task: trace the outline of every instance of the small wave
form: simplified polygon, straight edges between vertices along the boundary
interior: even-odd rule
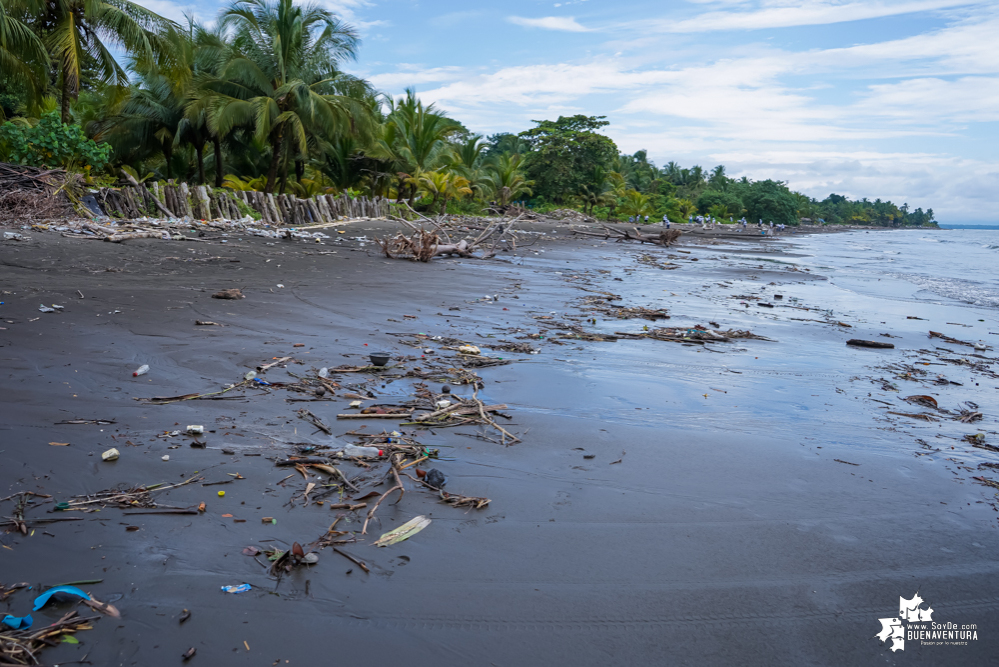
[[[957,300],[971,305],[995,308],[999,308],[999,289],[977,282],[953,278],[941,277],[932,277],[916,274],[908,274],[890,273],[889,275],[905,280],[942,297]]]

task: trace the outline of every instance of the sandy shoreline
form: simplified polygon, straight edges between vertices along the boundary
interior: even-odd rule
[[[36,529],[35,535],[0,534],[1,583],[105,580],[85,588],[123,612],[78,635],[82,645],[50,648],[45,664],[88,657],[93,664],[174,665],[190,646],[199,652],[190,664],[306,664],[331,656],[359,666],[403,659],[415,665],[526,664],[864,664],[897,657],[875,638],[879,618],[897,614],[897,598],[920,592],[944,622],[978,623],[981,638],[965,647],[907,647],[905,664],[984,664],[999,647],[999,595],[994,490],[973,482],[977,463],[999,457],[953,438],[994,427],[994,379],[982,370],[926,356],[928,328],[949,318],[945,307],[920,309],[836,291],[822,272],[803,270],[781,238],[746,245],[694,233],[670,249],[572,237],[566,225],[524,225],[539,233],[537,244],[489,261],[442,259],[426,264],[386,260],[370,242],[388,223],[350,224],[340,245],[251,238],[204,244],[141,239],[118,245],[29,232],[30,241],[0,243],[3,382],[0,498],[23,491],[53,494],[56,501],[114,486],[184,480],[198,472],[210,483],[237,473],[246,478],[224,486],[187,485],[161,499],[174,506],[208,505],[204,516],[127,516],[116,508]],[[424,347],[452,356],[436,342],[405,345],[417,333],[458,338],[514,363],[479,370],[484,402],[507,405],[512,419],[499,421],[524,441],[508,448],[469,434],[495,435],[477,427],[412,431],[423,444],[440,449],[449,491],[492,499],[483,511],[451,508],[413,487],[398,505],[383,504],[371,534],[344,549],[370,565],[370,575],[325,548],[318,564],[274,582],[242,549],[248,545],[311,543],[342,513],[341,530],[360,530],[359,515],[291,502],[306,485],[271,460],[296,451],[285,442],[324,442],[293,412],[303,405],[333,425],[334,434],[399,428],[395,420],[336,421],[348,409],[347,386],[371,388],[385,403],[409,400],[418,379],[372,382],[362,373],[335,376],[344,388],[334,400],[290,404],[288,391],[247,392],[245,399],[150,405],[132,399],[219,389],[268,359],[290,355],[304,364],[266,372],[272,383],[321,367],[360,363],[373,347],[412,357],[401,368],[419,367]],[[987,417],[983,423],[923,422],[884,413],[921,411],[898,397],[931,392],[919,381],[890,392],[879,381],[901,384],[888,365],[912,366],[917,356],[958,384],[938,388],[941,406],[974,399]],[[572,327],[607,335],[711,324],[772,338],[703,345],[648,340],[570,341]],[[612,303],[669,309],[669,320],[616,319],[593,311],[593,298],[609,292],[622,297]],[[420,513],[434,520],[420,535],[385,550],[369,546],[375,537]],[[157,435],[189,424],[213,429],[206,450]],[[848,338],[876,339],[888,333],[896,351],[846,348]],[[498,353],[485,347],[500,341],[529,342],[539,354]],[[11,613],[27,612],[32,594],[20,590],[5,601]],[[244,301],[212,300],[211,292],[242,288]],[[114,419],[114,425],[55,425],[71,419]],[[225,596],[218,587],[245,582],[255,591]],[[117,463],[101,463],[100,452],[114,445],[122,452]],[[38,305],[64,305],[60,313],[39,314]],[[145,377],[130,376],[141,363],[153,368]],[[59,609],[35,614],[56,620]]]

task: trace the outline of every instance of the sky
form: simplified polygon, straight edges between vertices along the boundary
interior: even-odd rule
[[[999,224],[999,3],[947,0],[585,0],[454,3],[423,0],[317,0],[356,27],[363,38],[359,58],[347,68],[388,94],[399,95],[408,86],[476,133],[520,132],[533,126],[532,121],[576,114],[607,116],[606,132],[626,154],[644,149],[658,166],[674,160],[683,166],[725,164],[729,176],[785,180],[792,189],[820,199],[834,192],[854,198],[885,199],[933,210],[941,222]],[[207,20],[214,16],[214,0],[191,5],[181,0],[138,0],[172,19],[187,11]]]

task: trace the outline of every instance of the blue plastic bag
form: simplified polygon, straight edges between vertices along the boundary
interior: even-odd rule
[[[29,615],[22,617],[15,617],[8,614],[0,621],[0,623],[9,627],[15,630],[23,629],[27,629],[31,627],[33,623],[33,618]]]
[[[75,586],[58,586],[50,589],[35,599],[33,611],[38,611],[46,605],[53,595],[61,593],[63,594],[77,596],[85,600],[91,600],[90,596]]]

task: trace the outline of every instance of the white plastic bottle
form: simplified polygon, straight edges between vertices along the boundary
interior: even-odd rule
[[[343,452],[344,456],[355,457],[368,457],[368,458],[381,456],[384,453],[376,447],[364,447],[356,446],[352,444],[348,444],[344,448]]]
[[[145,365],[140,366],[137,370],[133,372],[133,377],[137,377],[148,373],[150,369],[149,365]]]

